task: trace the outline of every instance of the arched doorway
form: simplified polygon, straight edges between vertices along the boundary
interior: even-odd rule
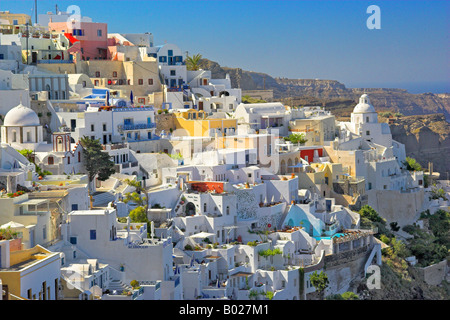
[[[299,163],[299,159],[296,157],[294,161],[294,166],[295,166]],[[298,172],[296,173],[300,172],[300,168],[294,168],[294,172]]]
[[[188,202],[186,205],[185,213],[190,216],[195,215],[195,206],[192,202]]]
[[[282,160],[280,166],[280,174],[286,174],[286,164],[285,160]]]

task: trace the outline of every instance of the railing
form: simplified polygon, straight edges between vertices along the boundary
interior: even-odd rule
[[[334,182],[339,183],[348,183],[346,182],[353,183],[359,183],[364,181],[365,179],[365,178],[361,176],[357,176],[355,177],[341,178],[334,180]]]
[[[38,60],[37,63],[40,64],[56,64],[63,63],[67,64],[72,63],[74,62],[70,60],[55,60],[51,59],[53,60]]]
[[[143,124],[136,124],[122,125],[118,125],[118,129],[121,130],[127,131],[128,130],[133,130],[146,129],[155,128],[157,124],[153,123],[145,123]]]
[[[155,290],[158,290],[160,288],[161,282],[159,281],[139,281],[139,284],[140,286],[147,285],[155,286]]]

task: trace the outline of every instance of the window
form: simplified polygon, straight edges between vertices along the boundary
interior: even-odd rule
[[[148,79],[148,83],[149,85],[153,85],[153,79]]]
[[[96,230],[94,229],[95,230],[90,230],[90,240],[96,240]]]
[[[100,37],[102,36],[102,31],[103,30],[99,29],[97,31],[97,36]]]
[[[94,124],[91,124],[91,130],[92,132],[95,131],[95,127]]]
[[[72,211],[78,210],[78,204],[72,204],[71,209],[72,207]]]
[[[367,116],[366,118],[366,122],[369,122],[369,117]]]
[[[69,242],[72,244],[76,245],[77,243],[77,237],[70,237]]]
[[[0,60],[3,60],[4,58],[4,54],[0,54]]]
[[[168,50],[168,55],[169,57],[173,56],[173,50]]]
[[[54,163],[54,158],[51,156],[49,156],[48,159],[48,165],[53,165]]]
[[[230,213],[230,208],[228,205],[226,208],[226,214],[229,215]]]
[[[45,240],[47,236],[47,231],[45,223],[43,226],[43,239]]]
[[[167,62],[167,57],[165,56],[160,56],[159,58],[159,62],[163,63]]]
[[[95,77],[99,78],[100,76],[100,72],[98,71],[95,72]]]
[[[138,98],[138,103],[146,104],[145,103],[145,98]]]
[[[170,75],[172,76],[176,76],[176,70],[170,70]]]
[[[207,205],[208,204],[204,203],[204,212],[208,211],[207,210]]]
[[[18,25],[18,20],[17,19],[13,19],[13,25]]]
[[[366,135],[370,135],[370,131],[366,131]]]
[[[112,75],[113,73],[113,77],[117,77],[117,72],[115,71],[113,71]]]
[[[94,82],[94,86],[99,86],[99,80],[95,80]]]
[[[138,79],[138,83],[139,85],[143,85],[143,79]]]

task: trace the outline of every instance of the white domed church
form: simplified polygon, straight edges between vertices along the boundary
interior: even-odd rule
[[[3,125],[1,129],[1,142],[6,143],[17,149],[27,149],[36,150],[39,144],[43,143],[43,132],[42,125],[40,125],[39,118],[35,112],[30,108],[21,104],[11,109],[5,116]]]
[[[83,171],[82,158],[82,146],[78,143],[71,143],[70,133],[66,132],[58,132],[52,133],[52,145],[43,140],[43,128],[35,111],[28,107],[20,104],[12,109],[6,114],[1,130],[1,142],[9,145],[13,148],[19,150],[27,149],[34,152],[35,163],[43,169],[51,172],[54,174],[60,174],[79,173]]]
[[[379,123],[377,113],[371,103],[368,94],[363,94],[359,99],[359,103],[355,106],[351,116],[351,122],[347,124],[347,128],[354,134],[361,136],[364,140],[381,145],[385,147],[392,147],[392,137],[388,123]]]

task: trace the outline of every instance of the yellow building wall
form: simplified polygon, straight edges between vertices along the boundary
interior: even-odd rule
[[[18,14],[10,13],[6,12],[2,12],[1,14],[0,12],[0,19],[8,20],[10,24],[13,24],[13,20],[17,20],[17,24],[20,25],[25,25],[27,21],[31,26],[31,18],[29,15],[20,13]]]
[[[224,133],[224,128],[232,128],[237,129],[237,119],[202,119],[203,112],[199,112],[191,109],[185,112],[177,113],[174,122],[176,129],[183,129],[188,132],[189,136],[210,136],[210,130],[215,129],[221,129]],[[189,114],[195,113],[197,119],[188,119]]]
[[[0,276],[3,285],[7,285],[9,293],[14,294],[12,295],[20,296],[21,290],[21,273],[18,271],[0,271]]]

